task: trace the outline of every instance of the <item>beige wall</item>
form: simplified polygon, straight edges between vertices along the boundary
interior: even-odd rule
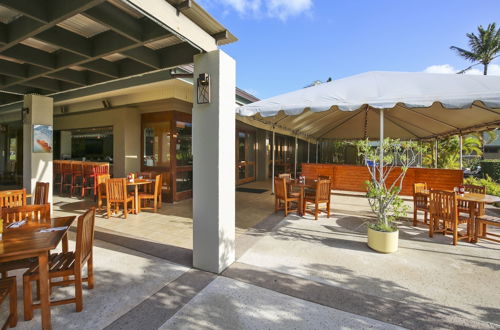
[[[141,113],[164,111],[178,111],[187,113],[191,113],[193,105],[187,102],[175,99],[169,99],[160,101],[144,103],[133,107],[126,107],[109,110],[93,111],[93,112],[54,117],[54,130],[65,130],[109,126],[113,126],[113,173],[115,177],[124,177],[127,173],[140,171],[141,161]]]
[[[128,172],[140,170],[140,110],[137,108],[118,108],[120,109],[106,110],[96,112],[58,117],[54,117],[54,130],[64,130],[108,126],[113,126],[113,172],[114,176],[121,177],[125,176]]]

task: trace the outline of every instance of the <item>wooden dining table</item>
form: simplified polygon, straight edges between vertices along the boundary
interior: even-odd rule
[[[287,184],[294,188],[298,188],[300,191],[300,198],[299,213],[301,216],[305,214],[304,205],[303,201],[305,194],[305,189],[308,188],[314,188],[314,186],[317,180],[308,180],[307,178],[304,182],[300,182],[297,180],[290,180]]]
[[[40,301],[42,325],[43,329],[51,329],[50,300],[50,291],[48,261],[49,252],[57,247],[58,244],[66,237],[68,229],[75,220],[76,216],[69,216],[67,217],[54,218],[47,222],[38,222],[28,221],[23,225],[17,228],[6,228],[8,224],[4,224],[4,229],[2,237],[0,241],[0,262],[4,262],[34,257],[38,258],[40,280]],[[66,227],[66,229],[47,232],[41,232],[41,230],[56,227]],[[63,249],[67,249],[67,244],[63,244]]]
[[[142,185],[147,185],[152,183],[155,181],[152,179],[142,179],[136,178],[138,179],[134,179],[134,181],[128,181],[127,179],[127,186],[131,186],[134,187],[134,191],[135,205],[134,214],[138,214],[140,212],[139,209],[139,205],[140,201],[139,196],[139,192],[138,187]]]

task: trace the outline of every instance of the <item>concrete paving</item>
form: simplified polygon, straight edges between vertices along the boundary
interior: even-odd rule
[[[94,248],[94,271],[95,285],[93,290],[88,290],[84,283],[84,308],[82,312],[76,313],[74,304],[63,305],[51,307],[53,329],[102,329],[168,284],[186,272],[189,268],[177,265],[162,259],[100,241],[96,241]],[[30,321],[24,321],[23,312],[21,272],[18,272],[18,305],[19,321],[16,329],[39,329],[41,322],[39,309],[34,311],[34,318]],[[74,297],[74,286],[54,288],[52,298],[56,300]],[[7,304],[2,304],[2,311],[1,320],[5,319]],[[74,241],[70,241],[70,249],[74,249]],[[14,275],[14,271],[8,275]]]
[[[160,329],[296,329],[398,329],[398,327],[354,314],[344,312],[300,299],[294,298],[269,290],[223,277],[219,277],[204,289],[183,308],[165,323]]]
[[[238,261],[244,264],[295,276],[319,283],[335,286],[377,297],[383,297],[410,304],[423,304],[437,310],[458,315],[464,318],[500,324],[500,282],[497,277],[500,266],[500,245],[482,241],[477,244],[462,242],[457,246],[451,245],[451,236],[436,235],[432,240],[428,236],[428,230],[425,226],[413,227],[406,221],[400,222],[400,249],[394,254],[378,254],[366,246],[366,217],[351,214],[369,215],[369,207],[364,198],[336,196],[332,197],[333,216],[329,219],[324,216],[317,221],[308,216],[302,218],[295,215],[290,215],[276,226],[272,231],[259,239]]]

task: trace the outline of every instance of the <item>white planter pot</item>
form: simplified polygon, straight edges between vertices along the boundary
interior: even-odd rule
[[[368,228],[368,246],[372,249],[378,252],[385,253],[391,253],[397,251],[398,247],[398,243],[399,231],[397,230],[393,232],[384,232],[378,231]]]

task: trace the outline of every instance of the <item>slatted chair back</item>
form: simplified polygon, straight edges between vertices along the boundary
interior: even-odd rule
[[[287,180],[287,181],[291,180],[291,174],[289,173],[282,173],[278,175],[279,178],[283,178]]]
[[[106,192],[106,181],[110,179],[110,175],[108,174],[99,174],[96,178],[98,193],[101,193],[103,196]]]
[[[108,201],[111,202],[122,202],[126,200],[127,198],[127,192],[126,179],[124,178],[115,178],[111,179],[111,178],[106,181],[106,196]]]
[[[286,178],[282,178],[276,177],[274,180],[275,194],[276,198],[280,199],[284,199],[287,197]]]
[[[23,206],[27,204],[26,201],[26,191],[23,187],[23,189],[13,190],[0,191],[0,207],[14,207]]]
[[[95,208],[91,208],[78,218],[77,227],[77,233],[76,244],[75,257],[77,266],[82,266],[88,259],[92,253],[94,238],[95,214]]]
[[[484,186],[470,185],[464,185],[465,191],[465,192],[472,193],[483,194],[483,196],[486,192],[486,187]],[[470,202],[462,200],[459,200],[458,206],[460,211],[463,212],[467,212],[470,208]],[[485,214],[484,208],[484,204],[480,203],[476,203],[476,215],[481,216]]]
[[[96,165],[94,164],[96,163],[87,162],[83,162],[82,165],[83,175],[89,177],[94,175],[95,173],[94,169]]]
[[[414,194],[418,193],[422,193],[428,190],[427,185],[427,183],[414,183],[413,188],[413,192]]]
[[[53,171],[55,175],[60,175],[62,172],[62,165],[61,161],[57,160],[54,160],[53,163]]]
[[[5,207],[1,209],[1,215],[4,223],[10,223],[23,220],[27,220],[33,222],[41,223],[50,221],[50,204],[44,204],[42,205],[29,205],[14,207],[7,208]]]
[[[331,188],[331,184],[330,180],[318,180],[316,183],[316,200],[319,202],[324,202],[330,200]]]
[[[83,175],[83,165],[84,163],[80,161],[72,161],[71,164],[71,171],[73,175]]]
[[[94,166],[94,173],[95,175],[106,174],[110,174],[109,167],[109,163],[95,163]]]
[[[33,204],[38,205],[47,204],[49,203],[48,199],[49,195],[49,183],[42,182],[38,182],[36,183],[34,200]]]
[[[430,209],[431,221],[434,219],[442,220],[447,222],[458,223],[458,204],[457,197],[455,192],[451,192],[436,190],[431,190],[430,193],[429,203]]]
[[[61,161],[61,172],[65,174],[70,174],[72,171],[72,162],[70,161]]]
[[[413,198],[414,204],[414,208],[419,209],[427,209],[428,207],[428,196],[427,194],[416,192],[418,193],[414,193]]]

